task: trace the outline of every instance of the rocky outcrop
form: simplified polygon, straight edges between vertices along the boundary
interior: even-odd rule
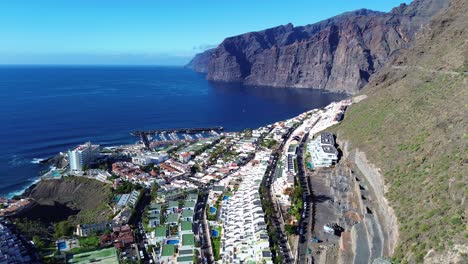
[[[364,216],[364,221],[361,226],[358,225],[352,229],[353,244],[356,258],[366,255],[366,262],[371,261],[376,258],[384,256],[387,257],[392,256],[399,238],[398,225],[398,221],[395,213],[385,196],[389,187],[385,185],[384,178],[377,167],[368,160],[364,152],[357,149],[353,149],[348,141],[343,141],[339,140],[339,145],[342,146],[343,154],[343,158],[351,161],[360,172],[364,178],[365,182],[369,184],[368,192],[377,207],[373,208],[373,214],[362,212]],[[363,238],[367,243],[356,241]],[[364,211],[366,206],[361,205]],[[359,263],[363,261],[355,261],[355,263]]]
[[[410,5],[403,4],[388,13],[378,12],[364,9],[343,14],[311,25],[295,27],[289,24],[257,32],[252,32],[225,39],[217,48],[198,55],[187,66],[199,72],[206,72],[208,80],[234,82],[241,82],[247,85],[282,87],[315,88],[355,93],[369,81],[370,76],[380,69],[388,60],[391,56],[408,47],[421,27],[440,9],[448,2],[444,0],[416,0]]]
[[[365,153],[357,149],[354,153],[354,162],[369,183],[375,196],[376,202],[379,205],[377,214],[384,240],[383,243],[383,256],[392,256],[399,238],[398,227],[398,223],[396,215],[385,196],[387,192],[388,187],[385,185],[383,176],[376,167],[367,160]]]

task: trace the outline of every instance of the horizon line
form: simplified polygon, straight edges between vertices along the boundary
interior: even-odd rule
[[[36,66],[40,67],[43,66],[47,67],[48,66],[101,66],[110,67],[108,66],[117,67],[128,67],[130,66],[141,67],[185,67],[185,65],[179,64],[80,64],[82,63],[72,64],[66,63],[60,64],[62,63],[56,64],[42,64],[38,63],[32,64],[13,63],[13,64],[0,63],[0,67],[6,67],[17,66],[21,67]]]

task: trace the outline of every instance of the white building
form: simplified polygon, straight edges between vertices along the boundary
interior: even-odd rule
[[[163,162],[169,159],[169,156],[165,153],[144,153],[131,158],[132,159],[132,163],[139,165],[145,166],[151,164],[158,164]]]
[[[334,145],[336,145],[332,134],[328,132],[322,132],[316,139],[312,141],[308,144],[307,149],[311,155],[312,163],[313,167],[328,167],[336,163],[338,159],[338,152]]]
[[[87,144],[80,145],[71,150],[68,151],[68,155],[70,167],[71,172],[72,171],[82,171],[84,166],[89,164],[98,156],[99,152],[99,145],[93,145],[89,142],[85,143]]]
[[[263,263],[272,263],[268,237],[267,226],[264,219],[264,213],[261,204],[259,189],[262,179],[266,170],[271,152],[267,151],[256,152],[255,160],[242,168],[235,174],[242,178],[242,180],[237,191],[228,200],[223,203],[221,213],[221,219],[223,220],[222,243],[221,251],[222,263]]]

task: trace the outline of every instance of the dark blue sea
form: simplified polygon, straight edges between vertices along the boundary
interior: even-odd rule
[[[39,177],[39,172],[48,169],[37,163],[38,159],[44,159],[88,140],[106,146],[136,142],[136,138],[130,136],[130,132],[137,129],[219,126],[223,126],[228,131],[237,131],[247,128],[253,128],[291,117],[310,109],[322,107],[333,101],[344,98],[343,94],[334,94],[312,89],[299,89],[250,87],[234,84],[213,83],[206,81],[204,76],[181,67],[153,67],[59,66],[1,66],[0,74],[0,196],[9,196],[20,193]]]

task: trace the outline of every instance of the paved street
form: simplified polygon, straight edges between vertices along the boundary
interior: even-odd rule
[[[206,203],[208,196],[208,190],[204,188],[200,190],[203,195],[202,200],[198,203],[197,207],[197,211],[196,215],[199,220],[198,222],[199,224],[197,229],[200,241],[201,251],[202,262],[210,264],[213,263],[214,259],[213,255],[212,248],[210,233],[209,228],[206,217]]]
[[[297,255],[298,263],[314,263],[307,251],[310,242],[312,237],[311,234],[311,228],[313,225],[313,214],[311,200],[312,189],[310,183],[309,177],[307,177],[305,167],[303,154],[304,150],[304,146],[308,138],[308,133],[304,135],[297,149],[298,175],[303,191],[303,195],[304,207],[300,223],[300,234],[299,243],[297,251]]]
[[[142,218],[145,208],[151,201],[151,195],[149,189],[144,189],[144,192],[136,208],[135,212],[129,220],[129,224],[135,227],[137,227],[137,231],[135,233],[135,243],[137,246],[137,252],[142,251],[144,256],[141,260],[142,263],[148,263],[151,258],[148,253],[145,246],[145,235],[144,230],[142,224]]]
[[[271,192],[270,186],[273,178],[275,174],[279,157],[279,153],[274,153],[272,161],[266,172],[265,185],[267,188],[267,195],[268,195],[267,199],[269,199],[273,202],[275,215],[270,218],[272,224],[277,231],[277,235],[279,238],[279,244],[285,263],[290,263],[294,262],[293,255],[289,246],[284,227],[284,221],[281,215],[279,206],[275,203],[272,197]]]

